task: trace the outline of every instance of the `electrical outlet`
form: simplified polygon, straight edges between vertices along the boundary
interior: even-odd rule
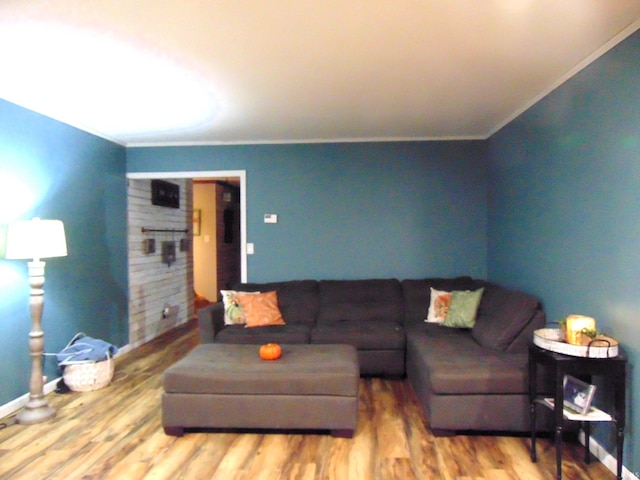
[[[162,311],[162,318],[165,319],[171,317],[176,317],[179,312],[179,306],[175,305],[174,306],[167,304],[166,303]]]

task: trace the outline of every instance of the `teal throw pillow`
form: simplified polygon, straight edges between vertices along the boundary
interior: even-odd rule
[[[453,291],[448,312],[442,325],[447,327],[458,328],[471,328],[475,325],[478,307],[481,300],[484,288],[473,291]]]

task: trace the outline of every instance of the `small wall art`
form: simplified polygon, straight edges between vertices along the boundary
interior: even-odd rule
[[[176,261],[176,245],[174,241],[162,241],[162,262],[167,264],[169,266]]]

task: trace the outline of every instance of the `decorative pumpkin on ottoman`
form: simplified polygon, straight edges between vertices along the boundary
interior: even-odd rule
[[[259,350],[259,355],[261,359],[266,360],[275,360],[281,357],[282,350],[279,344],[273,343],[269,343],[261,346]]]

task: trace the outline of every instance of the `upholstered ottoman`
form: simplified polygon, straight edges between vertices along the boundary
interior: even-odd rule
[[[163,376],[162,421],[165,433],[169,435],[182,436],[185,428],[280,429],[308,429],[331,430],[334,436],[351,437],[356,427],[358,410],[358,391],[359,369],[356,349],[349,345],[283,345],[281,359],[270,361],[260,359],[257,345],[221,344],[199,345],[184,358],[166,370]]]

